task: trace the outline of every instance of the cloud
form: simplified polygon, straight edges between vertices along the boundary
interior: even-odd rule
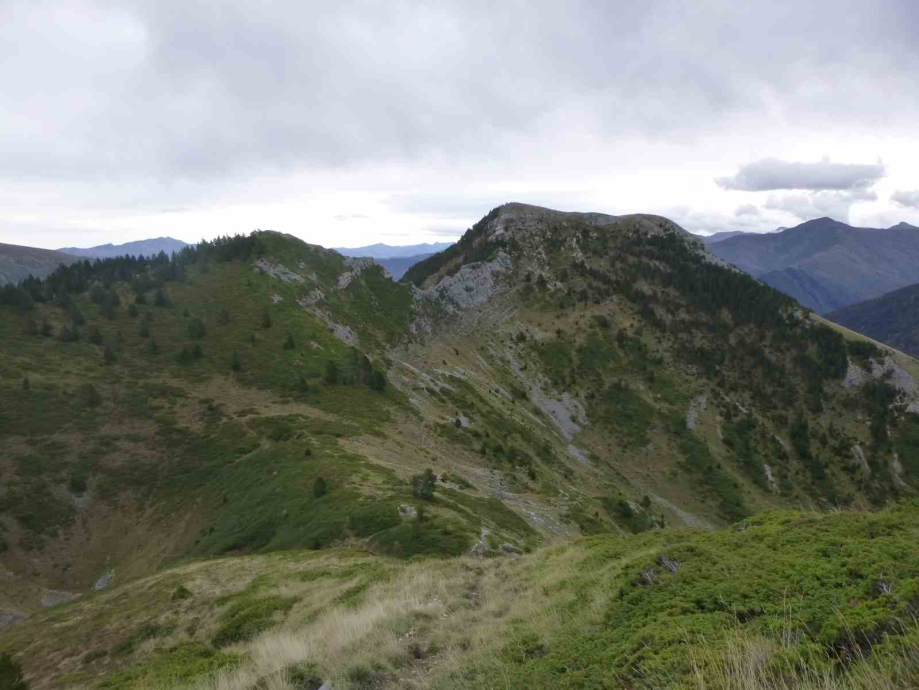
[[[353,209],[324,203],[329,196],[403,197],[386,206],[395,228],[473,221],[504,200],[523,200],[575,210],[645,210],[659,197],[669,204],[698,203],[689,190],[699,169],[724,164],[724,151],[782,151],[820,134],[856,145],[860,136],[888,143],[912,137],[919,107],[914,81],[919,68],[914,26],[919,25],[919,3],[902,0],[817,0],[798,4],[791,18],[785,4],[710,0],[688,10],[681,0],[648,0],[642,3],[454,0],[376,4],[370,0],[195,3],[184,0],[0,0],[0,80],[5,107],[0,109],[0,210],[32,206],[47,212],[51,228],[75,219],[90,224],[108,212],[107,227],[122,227],[114,217],[146,222],[157,209],[179,208],[210,236],[227,230],[228,209],[243,201],[252,212],[247,221],[294,199],[303,204],[284,218],[287,228]],[[877,166],[847,167],[827,182],[828,162],[806,165],[789,188],[788,165],[777,173],[784,190],[841,190],[877,179]],[[724,184],[731,189],[778,190],[750,164]],[[727,218],[736,201],[712,201]],[[371,223],[331,223],[337,233]],[[646,179],[669,181],[648,196]],[[570,190],[602,188],[605,193],[576,196]],[[374,228],[383,215],[373,210]]]
[[[739,218],[743,216],[758,216],[760,213],[759,209],[755,205],[749,204],[741,205],[736,208],[734,212],[735,217]]]
[[[857,203],[876,201],[878,197],[875,192],[865,189],[857,189],[848,191],[825,191],[805,193],[781,194],[773,194],[768,197],[765,204],[766,209],[783,211],[791,214],[802,220],[807,220],[824,216],[848,223],[852,206]]]
[[[919,209],[919,190],[913,190],[909,191],[905,190],[896,190],[891,196],[891,201],[900,206],[915,209]]]
[[[716,183],[724,189],[755,192],[781,190],[838,191],[870,187],[885,175],[885,169],[883,163],[872,164],[847,164],[831,162],[827,157],[818,162],[810,163],[786,161],[774,158],[767,158],[741,166],[737,174],[733,176],[716,178]]]
[[[334,216],[335,220],[339,221],[344,222],[352,220],[362,220],[370,218],[365,214],[352,213],[350,214],[338,214]]]

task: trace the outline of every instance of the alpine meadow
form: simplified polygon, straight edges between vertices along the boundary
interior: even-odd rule
[[[398,283],[372,258],[351,258],[272,230],[224,237],[152,256],[81,259],[0,290],[0,687],[121,689],[618,688],[905,690],[919,685],[919,361],[816,316],[796,301],[720,260],[698,239],[662,216],[562,212],[510,202],[492,210],[451,246],[409,267]]]

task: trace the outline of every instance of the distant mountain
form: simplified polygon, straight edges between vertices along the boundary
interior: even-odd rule
[[[37,278],[44,278],[57,268],[62,263],[68,265],[77,261],[78,257],[58,251],[6,244],[0,244],[0,285],[8,283],[18,283],[31,275]]]
[[[155,238],[125,243],[119,245],[107,244],[86,248],[69,247],[58,250],[75,256],[89,258],[109,258],[128,255],[135,256],[153,256],[162,251],[169,255],[189,245],[184,242],[168,237]]]
[[[783,232],[786,228],[784,227],[780,227],[774,230],[758,233],[742,231],[728,231],[718,232],[711,235],[697,235],[698,239],[707,245],[719,242],[736,236],[743,235],[773,234]]]
[[[858,228],[827,218],[820,218],[777,233],[759,234],[744,233],[708,245],[710,252],[798,300],[805,306],[821,315],[877,296],[919,282],[919,228],[903,223],[884,229]]]
[[[723,232],[718,232],[708,236],[698,235],[698,238],[706,245],[722,241],[729,238],[740,235],[749,234],[742,231],[725,231]]]
[[[392,276],[394,280],[399,280],[410,267],[434,255],[435,252],[429,253],[419,254],[411,256],[386,258],[377,259],[377,263],[383,265]]]
[[[826,318],[838,324],[883,343],[889,345],[915,357],[919,358],[919,284],[914,284],[870,300],[851,305],[843,309],[829,313]]]
[[[353,257],[370,257],[376,259],[383,259],[401,257],[409,257],[421,255],[430,255],[441,251],[455,243],[451,242],[438,242],[436,243],[425,243],[413,245],[398,245],[394,246],[381,243],[353,248],[340,247],[332,249],[346,256]]]

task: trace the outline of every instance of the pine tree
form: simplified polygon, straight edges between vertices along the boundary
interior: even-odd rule
[[[102,345],[103,341],[103,337],[100,331],[97,326],[94,326],[91,331],[89,338],[90,342],[95,345]]]
[[[145,338],[149,336],[149,327],[146,321],[141,321],[139,329],[139,337]]]
[[[283,345],[283,349],[287,350],[291,350],[295,349],[295,344],[292,335],[288,334],[286,339]]]
[[[385,374],[378,370],[374,369],[371,373],[369,383],[369,387],[373,390],[381,392],[385,390],[387,382]]]
[[[114,363],[117,359],[114,351],[110,345],[106,345],[104,350],[103,357],[105,364],[110,364]]]
[[[271,320],[270,315],[267,309],[263,312],[262,319],[262,329],[266,329],[270,328],[272,324]]]
[[[148,346],[148,353],[153,356],[157,355],[159,353],[159,349],[155,339],[151,339]]]
[[[413,496],[427,500],[432,500],[435,490],[436,476],[429,467],[423,472],[412,476],[412,480]]]
[[[155,293],[154,302],[155,306],[160,307],[167,307],[167,299],[165,294],[162,288],[157,288]]]
[[[25,377],[22,381],[22,390],[27,391],[31,390],[30,389],[30,382],[28,377]]]
[[[128,313],[130,317],[136,317],[140,314],[136,303],[129,304]]]
[[[230,367],[233,371],[237,372],[241,371],[241,363],[237,351],[233,350],[231,354],[230,361]]]
[[[313,492],[314,498],[320,498],[327,494],[327,484],[323,477],[319,476],[321,477],[317,477],[313,485]]]

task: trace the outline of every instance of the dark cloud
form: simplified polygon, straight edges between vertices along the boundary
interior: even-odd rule
[[[741,3],[719,0],[691,8],[680,0],[655,0],[645,3],[542,2],[342,3],[259,2],[191,3],[180,0],[77,0],[64,4],[50,0],[6,0],[0,8],[0,76],[8,106],[0,116],[0,176],[19,179],[105,179],[128,175],[158,179],[227,177],[267,169],[350,166],[389,160],[420,160],[429,155],[480,161],[561,127],[588,127],[601,139],[631,134],[684,141],[739,117],[772,111],[796,120],[825,119],[829,108],[835,122],[914,121],[918,113],[912,81],[919,65],[910,28],[919,24],[919,6],[902,0],[821,0],[797,5],[792,22],[784,3]],[[850,87],[858,84],[859,98],[853,100]],[[883,68],[884,82],[872,79]]]
[[[781,190],[806,190],[813,191],[834,190],[834,191],[868,188],[884,176],[885,168],[880,162],[872,165],[836,163],[826,159],[811,163],[786,161],[774,158],[770,158],[743,165],[735,176],[716,178],[716,183],[724,189],[755,192]]]
[[[919,209],[919,190],[896,190],[891,196],[891,201],[900,206],[915,209]]]

